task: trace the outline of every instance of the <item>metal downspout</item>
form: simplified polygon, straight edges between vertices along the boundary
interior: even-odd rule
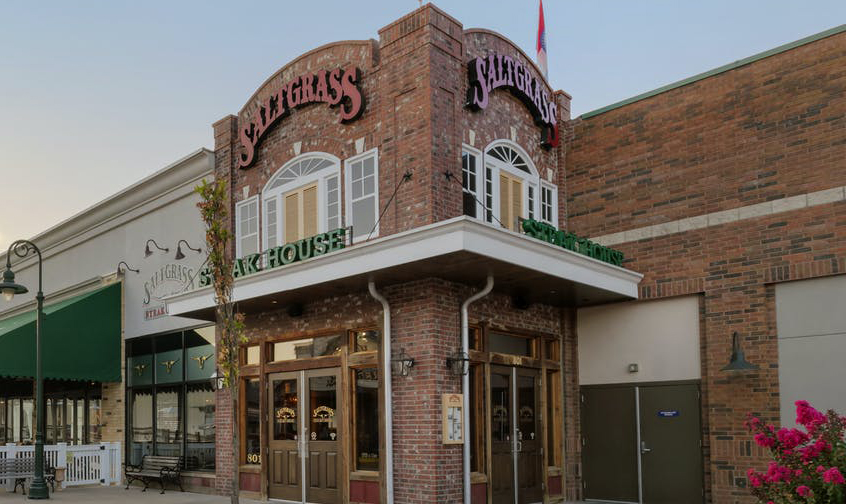
[[[385,469],[386,491],[386,504],[394,504],[393,452],[392,404],[391,332],[391,324],[390,307],[387,299],[376,290],[375,283],[372,279],[367,283],[370,295],[382,304],[383,312],[383,351],[382,356],[383,360],[384,392],[385,418]]]
[[[463,477],[464,499],[464,504],[471,504],[470,456],[470,445],[468,437],[470,421],[469,386],[469,369],[467,374],[462,375],[463,413],[464,436],[463,453]],[[469,351],[469,333],[468,308],[470,304],[487,295],[491,292],[494,284],[493,276],[489,274],[484,288],[464,301],[461,307],[461,350],[466,356]]]

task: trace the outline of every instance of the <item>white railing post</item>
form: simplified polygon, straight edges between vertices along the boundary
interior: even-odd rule
[[[7,443],[7,444],[4,450],[5,458],[11,459],[15,458],[18,449],[16,443]],[[12,492],[14,479],[7,479],[2,481],[7,492]]]
[[[60,485],[61,488],[66,488],[69,477],[70,469],[68,466],[68,446],[66,442],[61,442],[56,445],[56,465],[57,475],[62,474]]]
[[[111,486],[111,473],[110,452],[106,443],[100,443],[99,446],[100,453],[99,454],[99,476],[100,484],[104,486]]]

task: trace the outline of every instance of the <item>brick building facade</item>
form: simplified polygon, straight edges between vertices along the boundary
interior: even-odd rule
[[[243,494],[302,502],[555,502],[585,498],[650,502],[749,502],[744,470],[764,460],[741,425],[748,410],[774,421],[780,420],[780,363],[776,310],[779,282],[837,275],[844,269],[844,121],[844,30],[839,29],[572,120],[569,94],[550,89],[531,59],[504,36],[485,30],[469,29],[430,3],[381,29],[378,40],[334,42],[289,62],[260,86],[240,112],[214,123],[216,177],[226,181],[232,209],[233,257],[239,259],[234,295],[247,318],[238,422],[233,424],[226,390],[216,391],[216,490],[225,493],[236,470]],[[663,452],[649,429],[662,415],[658,429],[678,423],[678,438],[693,448],[683,493],[668,497],[652,484],[662,461],[689,456]],[[170,314],[212,320],[213,296],[208,286],[168,299]],[[632,433],[630,450],[616,457],[591,436],[599,417],[611,431]],[[595,466],[609,455],[623,465],[619,496],[594,485]],[[735,330],[747,357],[761,368],[748,373],[725,373]],[[236,428],[243,441],[239,460],[231,461],[228,444]],[[463,409],[457,414],[443,406],[456,393]],[[414,360],[410,370],[393,369],[405,356]],[[622,266],[614,264],[613,248],[625,254]],[[631,409],[618,416],[615,409],[632,398]],[[576,235],[550,234],[555,227]]]

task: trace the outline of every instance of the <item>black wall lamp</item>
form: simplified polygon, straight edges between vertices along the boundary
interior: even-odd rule
[[[726,366],[721,369],[721,371],[737,371],[758,370],[760,366],[748,362],[745,358],[744,352],[741,350],[738,333],[735,331],[732,336],[732,352],[730,361]]]
[[[458,351],[456,353],[446,358],[446,366],[450,371],[452,375],[459,376],[466,375],[469,371],[469,357],[467,353]]]
[[[190,250],[200,253],[202,252],[202,248],[194,248],[190,246],[186,240],[180,239],[177,245],[177,249],[175,257],[176,260],[180,260],[186,257],[185,256],[182,251],[181,246],[182,243],[185,243],[186,247]]]
[[[406,354],[404,348],[402,348],[399,354],[396,358],[392,359],[392,365],[394,374],[400,376],[408,376],[409,373],[414,364],[414,359]]]
[[[136,273],[136,274],[140,273],[140,270],[129,267],[127,263],[124,261],[120,261],[117,266],[117,270],[116,272],[118,275],[126,271],[131,271]],[[121,271],[121,265],[125,266],[124,267],[124,271]]]
[[[155,246],[154,247],[161,251],[168,252],[169,250],[168,248],[164,248],[159,246],[155,241],[154,239],[148,239],[145,246],[145,258],[151,256],[153,253],[150,247],[150,243],[151,243]]]

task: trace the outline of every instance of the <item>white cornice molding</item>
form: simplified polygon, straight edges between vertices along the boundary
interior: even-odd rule
[[[214,153],[206,148],[201,148],[100,202],[57,224],[29,239],[39,247],[44,256],[57,254],[81,242],[120,226],[131,220],[164,206],[193,192],[195,184],[208,175],[213,174],[214,160]],[[17,263],[21,269],[29,267],[36,261],[33,256]],[[0,260],[5,259],[6,249],[0,252]]]
[[[233,301],[244,300],[279,292],[281,284],[288,290],[326,283],[340,279],[464,251],[487,257],[562,279],[589,285],[636,299],[642,275],[533,238],[463,216],[349,247],[343,250],[286,266],[259,272],[237,280],[233,288]],[[215,306],[213,288],[209,286],[166,298],[169,313],[177,315]]]

